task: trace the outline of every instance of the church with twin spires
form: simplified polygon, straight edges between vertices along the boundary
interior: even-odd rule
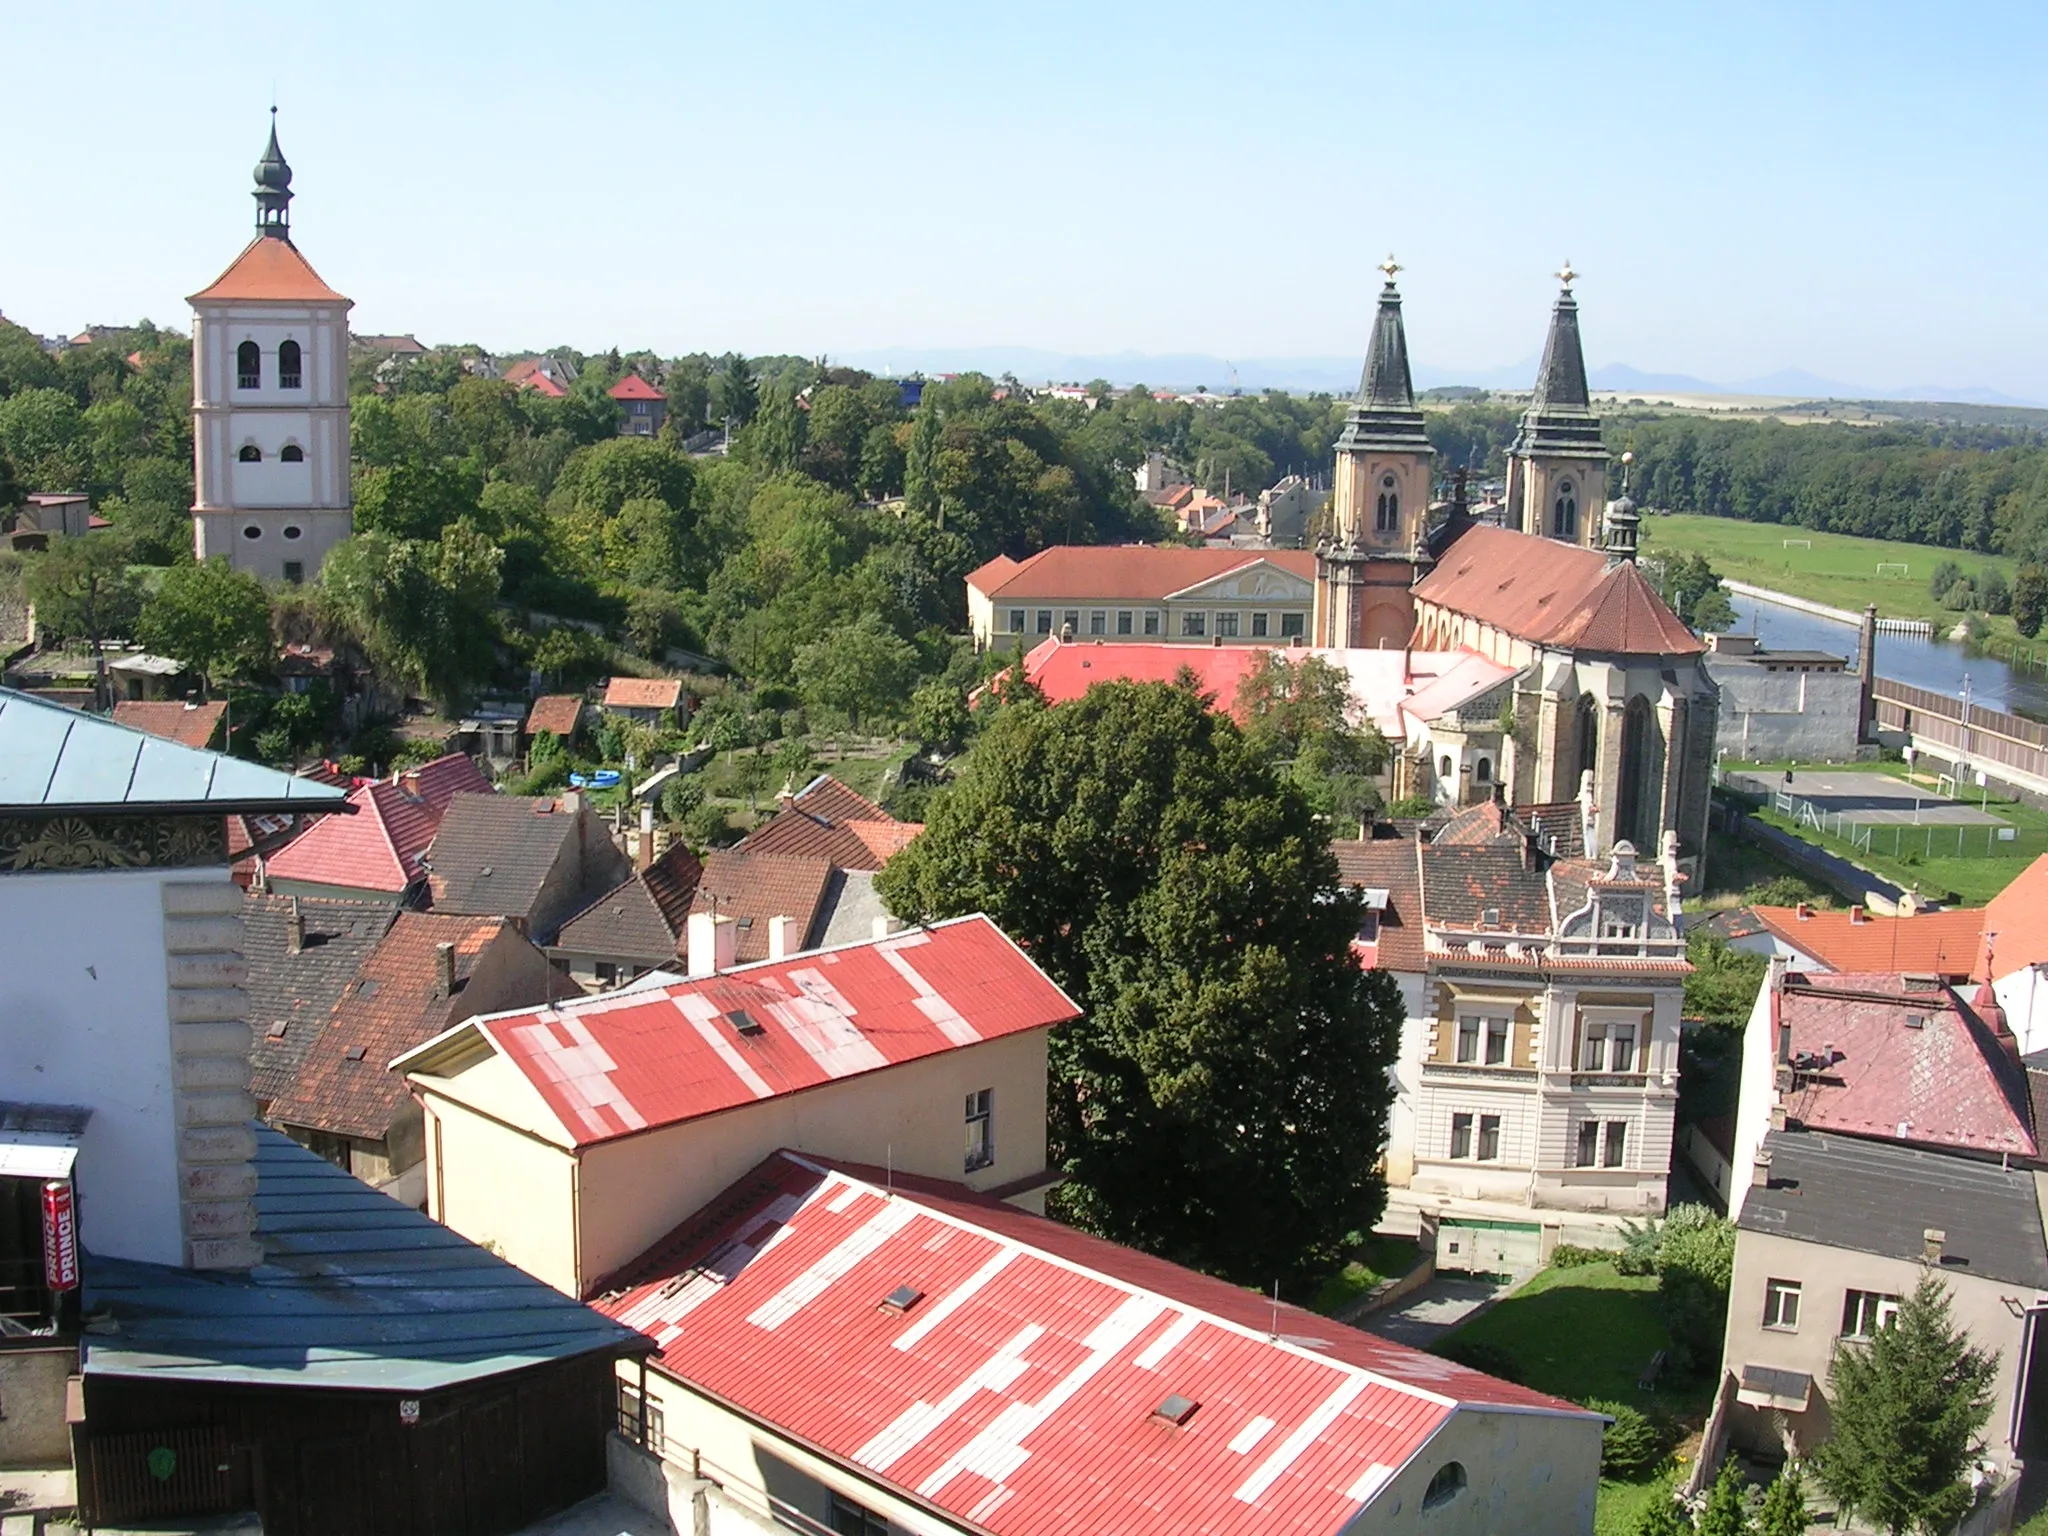
[[[196,496],[192,514],[196,558],[220,557],[267,580],[298,583],[314,577],[328,552],[352,533],[348,373],[348,316],[352,302],[328,286],[292,242],[289,217],[292,172],[279,147],[273,111],[270,141],[254,172],[255,237],[218,278],[193,296],[193,411]]]

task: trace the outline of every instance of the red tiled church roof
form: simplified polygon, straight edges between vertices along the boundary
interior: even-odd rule
[[[210,286],[191,296],[190,301],[258,301],[347,303],[351,302],[328,286],[290,241],[260,234]]]
[[[1622,562],[1610,570],[1603,552],[1483,524],[1469,529],[1450,547],[1437,567],[1414,588],[1416,600],[1474,618],[1524,640],[1565,648],[1630,654],[1697,655],[1705,648],[1658,597],[1633,562]]]

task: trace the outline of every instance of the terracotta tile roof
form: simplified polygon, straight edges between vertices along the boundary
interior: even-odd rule
[[[1654,593],[1632,561],[1607,570],[1605,554],[1508,529],[1479,524],[1463,534],[1415,589],[1415,599],[1465,614],[1525,640],[1562,647],[1633,654],[1690,655],[1705,649]]]
[[[609,397],[616,400],[665,400],[667,395],[636,373],[626,376],[608,390]]]
[[[1410,837],[1337,841],[1332,844],[1345,885],[1388,892],[1387,907],[1368,922],[1369,942],[1363,933],[1356,947],[1365,967],[1419,973],[1427,968],[1417,841]]]
[[[776,815],[743,838],[734,850],[745,854],[761,853],[824,858],[837,868],[877,871],[889,856],[915,835],[880,807],[830,775],[821,773],[779,809]]]
[[[2036,1155],[2037,1144],[2029,1123],[2027,1087],[2019,1064],[1985,1022],[1950,987],[1909,985],[1898,972],[1826,973],[1789,973],[1775,1001],[1778,1025],[1789,1030],[1796,1085],[1784,1100],[1790,1122],[1805,1128],[1993,1154]]]
[[[1104,1530],[1134,1536],[1200,1531],[1327,1536],[1349,1529],[1454,1414],[1500,1407],[1520,1415],[1579,1419],[1587,1440],[1598,1437],[1582,1409],[980,1197],[959,1187],[781,1152],[756,1168],[635,1266],[597,1309],[658,1341],[660,1369],[847,1469],[934,1507],[951,1527],[1006,1536]],[[1174,1393],[1189,1405],[1170,1425],[1156,1411]],[[906,1312],[882,1304],[900,1286],[916,1295]]]
[[[454,752],[424,765],[396,783],[382,779],[357,787],[348,798],[359,808],[354,816],[324,818],[265,862],[269,880],[399,893],[424,876],[421,858],[437,834],[450,802],[458,796],[488,795],[491,787],[469,756]]]
[[[295,1080],[270,1103],[270,1121],[370,1139],[383,1138],[410,1100],[402,1075],[388,1069],[393,1058],[446,1030],[480,956],[493,940],[512,931],[503,919],[406,912],[397,914],[390,931],[366,956],[302,1058]],[[445,942],[454,944],[455,991],[440,988],[437,945]]]
[[[1513,816],[1536,836],[1539,849],[1557,857],[1577,859],[1584,856],[1584,820],[1582,808],[1576,801],[1516,805]]]
[[[232,301],[327,302],[347,304],[351,302],[329,287],[289,240],[259,235],[211,285],[190,297],[189,302]]]
[[[1461,928],[1476,927],[1485,911],[1498,911],[1500,930],[1524,934],[1549,934],[1553,921],[1547,880],[1518,840],[1515,844],[1494,843],[1478,846],[1427,844],[1422,848],[1421,877],[1424,914],[1428,922]]]
[[[736,920],[736,958],[742,965],[768,957],[768,923],[773,916],[793,917],[800,942],[808,946],[835,867],[828,858],[733,850],[708,852],[691,903],[692,912],[711,912]]]
[[[1754,906],[1756,919],[1787,945],[1815,958],[1833,972],[1884,971],[1934,974],[1956,979],[1968,977],[1979,963],[1986,909],[1955,909],[1898,917],[1807,908],[1805,917],[1797,907]]]
[[[628,959],[650,965],[665,965],[678,956],[678,945],[703,867],[688,849],[678,844],[645,871],[603,896],[565,923],[552,947],[574,953]]]
[[[125,700],[115,703],[112,715],[115,722],[188,747],[203,749],[212,747],[227,705],[225,700],[196,705],[178,701],[154,702]]]
[[[545,695],[535,700],[529,712],[524,728],[529,735],[545,731],[565,740],[574,734],[581,717],[584,701],[580,694]]]
[[[611,680],[603,697],[603,705],[608,708],[673,709],[681,699],[682,683],[679,678],[642,678],[620,677]]]
[[[991,587],[976,587],[997,602],[1061,599],[1096,601],[1160,601],[1172,594],[1264,562],[1308,581],[1314,578],[1314,554],[1310,551],[1199,549],[1176,546],[1054,546],[1018,563]],[[993,561],[969,577],[971,585],[984,571],[992,573]]]
[[[364,961],[390,929],[399,909],[388,903],[254,895],[245,906],[242,952],[247,962],[247,979],[242,983],[251,1033],[252,1092],[262,1104],[290,1089],[310,1047]],[[303,924],[303,945],[297,953],[291,951],[289,913],[296,900]]]
[[[479,1016],[402,1064],[404,1069],[431,1072],[442,1050],[466,1051],[479,1036],[529,1080],[577,1148],[792,1093],[997,1038],[1045,1028],[1079,1016],[1076,1006],[986,918],[976,915],[840,948],[728,971],[713,977],[568,1001],[555,1008]]]
[[[1431,842],[1439,846],[1483,846],[1498,842],[1513,846],[1519,845],[1525,835],[1521,827],[1499,802],[1485,801],[1459,810],[1441,825]]]
[[[552,942],[556,925],[620,881],[629,868],[598,820],[582,811],[571,812],[553,798],[464,793],[453,798],[427,855],[433,909],[437,911],[515,917],[527,923],[536,942]],[[547,879],[574,843],[580,888],[549,893]]]
[[[2048,959],[2048,853],[2037,858],[1983,910],[1983,927],[1991,947],[1988,969],[2001,978],[2017,970]],[[1974,973],[1979,980],[1987,977],[1987,965],[1981,954]]]

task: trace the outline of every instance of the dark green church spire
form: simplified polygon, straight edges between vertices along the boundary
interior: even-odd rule
[[[1578,275],[1567,261],[1558,275],[1562,285],[1555,305],[1532,403],[1534,409],[1589,409],[1590,397],[1578,324],[1578,309],[1570,284]]]
[[[1415,405],[1400,294],[1393,278],[1400,268],[1391,255],[1379,267],[1385,275],[1360,387],[1337,444],[1338,449],[1393,449],[1431,453],[1420,410]]]
[[[292,173],[278,143],[276,124],[276,109],[273,105],[271,129],[268,145],[254,172],[255,187],[253,194],[258,206],[257,231],[261,235],[288,240]]]

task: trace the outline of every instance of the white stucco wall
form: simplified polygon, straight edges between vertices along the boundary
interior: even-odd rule
[[[92,1108],[76,1171],[80,1239],[96,1254],[174,1265],[186,1261],[180,1219],[162,886],[228,875],[225,870],[0,874],[0,1099]]]

